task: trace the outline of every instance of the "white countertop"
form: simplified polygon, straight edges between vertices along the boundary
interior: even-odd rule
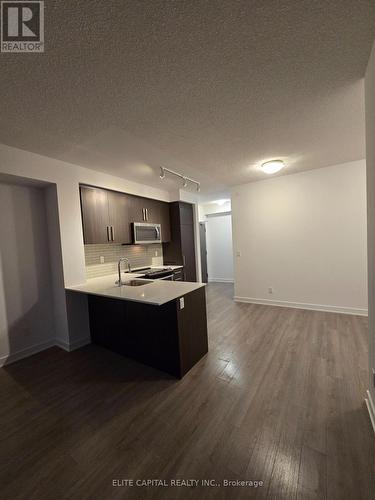
[[[133,279],[141,280],[148,284],[140,286],[128,286],[124,285],[120,287],[114,283],[118,278],[118,273],[96,278],[89,279],[84,283],[76,286],[66,287],[66,290],[116,299],[140,302],[155,305],[161,305],[191,292],[205,286],[205,284],[201,283],[177,281],[153,280],[148,280],[139,278],[137,273],[126,273],[122,272],[122,278],[123,282],[129,281]],[[158,268],[165,267],[176,269],[183,266],[157,266]]]

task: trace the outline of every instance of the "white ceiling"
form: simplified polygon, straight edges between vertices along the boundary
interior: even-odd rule
[[[163,184],[159,177],[159,164],[180,171],[202,182],[203,194],[224,192],[229,186],[266,177],[258,168],[260,162],[274,158],[284,159],[287,165],[284,174],[365,158],[363,78],[375,32],[375,0],[284,0],[280,2],[264,0],[196,0],[177,2],[169,0],[129,1],[78,0],[73,3],[49,0],[45,4],[46,50],[45,54],[0,54],[0,142],[151,185],[177,187],[175,178]]]

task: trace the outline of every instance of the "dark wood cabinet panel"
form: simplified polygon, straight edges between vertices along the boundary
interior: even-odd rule
[[[174,265],[184,265],[184,279],[187,281],[196,281],[196,271],[195,248],[193,207],[189,204],[181,202],[172,202],[170,206],[171,241],[163,245],[163,249],[164,263]],[[182,219],[185,223],[181,223]]]
[[[143,199],[144,203],[144,207],[146,211],[146,222],[159,224],[160,222],[161,217],[160,210],[160,202],[156,200],[150,199]]]
[[[112,191],[108,191],[108,200],[109,222],[112,228],[112,243],[128,244],[132,242],[131,227],[131,223],[129,207],[129,197],[120,193]]]
[[[179,299],[173,300],[160,306],[102,297],[92,295],[88,296],[90,327],[92,342],[179,378],[184,376],[208,351],[206,305],[205,290],[203,287],[184,295],[184,306],[181,310]]]
[[[109,221],[108,198],[108,192],[105,190],[88,187],[81,187],[80,191],[82,216],[83,224],[84,242],[87,244],[108,243],[109,239],[108,233]]]
[[[171,239],[171,233],[170,214],[170,210],[169,203],[165,202],[159,202],[160,212],[160,220],[162,237],[162,241],[165,242],[169,242]]]
[[[169,203],[135,196],[129,196],[130,200],[129,204],[130,208],[130,222],[145,222],[161,224],[162,234],[162,241],[165,242],[170,241],[171,235],[170,226]]]
[[[128,197],[129,201],[129,213],[130,221],[133,222],[143,222],[145,221],[144,214],[143,209],[144,211],[144,199],[140,197],[136,196],[128,195],[124,195]]]
[[[180,222],[181,225],[194,225],[193,207],[192,205],[187,203],[181,202],[179,202]]]
[[[84,233],[84,240],[85,244],[111,243],[126,244],[132,244],[132,237],[131,222],[147,222],[161,224],[162,228],[162,241],[166,242],[170,241],[171,237],[169,203],[103,189],[87,186],[80,186],[81,198],[82,217]]]
[[[195,252],[194,229],[194,225],[185,224],[181,226],[181,247],[182,257],[184,268],[184,275],[186,281],[196,281],[196,267]]]

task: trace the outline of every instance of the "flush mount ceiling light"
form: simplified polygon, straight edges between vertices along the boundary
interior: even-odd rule
[[[286,166],[282,160],[272,160],[266,162],[261,165],[261,169],[266,173],[269,174],[273,174],[279,171]]]

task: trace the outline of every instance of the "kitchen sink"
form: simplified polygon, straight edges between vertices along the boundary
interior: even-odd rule
[[[122,282],[122,285],[127,286],[141,286],[149,284],[153,282],[154,281],[148,281],[133,279],[135,280],[125,281],[127,282]]]

